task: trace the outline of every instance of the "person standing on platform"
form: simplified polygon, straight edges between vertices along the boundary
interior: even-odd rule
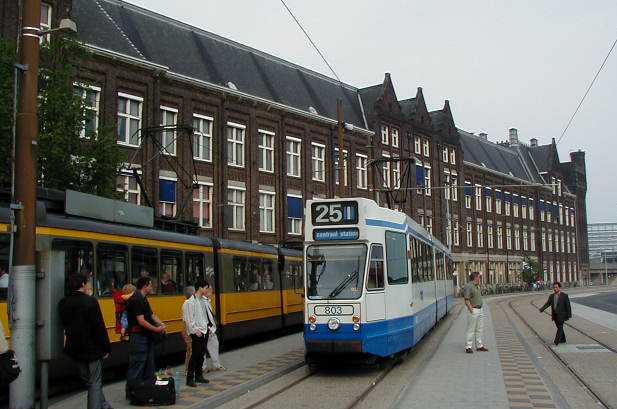
[[[108,409],[112,406],[106,401],[102,387],[102,372],[103,360],[109,356],[111,350],[110,343],[104,320],[97,299],[88,294],[88,280],[86,276],[81,274],[76,274],[69,277],[69,282],[71,294],[61,300],[59,304],[59,312],[66,339],[64,352],[76,362],[81,379],[85,382],[88,388],[87,409]]]
[[[190,359],[192,351],[192,341],[188,332],[188,327],[183,319],[184,327],[181,333],[184,342],[186,346],[185,361],[185,375],[188,375],[188,371]],[[189,303],[189,301],[193,296],[195,292],[194,286],[186,286],[184,290],[185,300],[182,307],[183,318],[187,315],[187,311]]]
[[[215,371],[226,370],[226,368],[221,365],[219,355],[219,343],[216,331],[217,327],[211,303],[212,291],[212,287],[206,282],[205,296],[206,302],[206,311],[208,320],[211,325],[209,327],[209,335],[207,345],[207,350],[210,356],[211,362],[211,367],[208,371]],[[204,360],[204,369],[207,370],[207,362]]]
[[[148,301],[147,296],[152,293],[152,282],[150,276],[141,276],[136,283],[136,290],[132,297],[128,300],[127,307],[127,313],[129,333],[129,364],[126,383],[127,395],[131,388],[144,381],[148,381],[155,378],[154,333],[166,333],[166,327],[158,317],[154,315]]]
[[[561,283],[557,281],[553,285],[553,294],[549,295],[547,302],[539,309],[541,313],[550,306],[551,308],[551,316],[557,328],[557,330],[554,341],[555,347],[560,343],[566,343],[566,338],[563,326],[565,322],[572,317],[571,307],[569,297],[567,294],[561,291]]]
[[[209,383],[209,380],[203,378],[203,364],[207,346],[210,322],[209,322],[206,311],[206,302],[204,294],[207,283],[200,278],[195,284],[195,294],[185,302],[186,309],[183,306],[183,319],[191,339],[192,346],[191,347],[192,351],[188,368],[186,385],[192,387],[196,387],[196,383]]]
[[[483,309],[483,301],[480,286],[480,279],[481,277],[479,272],[472,272],[470,276],[470,282],[463,288],[463,294],[468,312],[467,316],[468,318],[467,324],[465,352],[468,353],[473,353],[473,343],[475,337],[476,347],[476,351],[486,352],[489,350],[482,344],[483,320],[484,322]]]

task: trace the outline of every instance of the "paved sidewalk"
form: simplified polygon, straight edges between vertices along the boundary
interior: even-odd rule
[[[400,396],[397,408],[420,408],[424,409],[463,408],[510,408],[495,339],[493,320],[487,304],[484,308],[485,320],[483,341],[490,352],[476,352],[467,355],[464,350],[464,342],[467,320],[466,310],[462,312],[419,377],[408,386]]]
[[[301,332],[276,339],[234,350],[221,353],[221,362],[228,370],[209,373],[205,376],[210,380],[209,384],[195,388],[185,386],[184,365],[173,368],[174,373],[180,374],[180,395],[174,407],[191,409],[216,406],[236,396],[240,395],[265,383],[275,377],[299,367],[304,361],[304,346]],[[131,408],[125,398],[125,381],[104,385],[104,393],[110,404],[116,409]],[[86,391],[71,396],[53,400],[52,409],[83,409],[86,405]]]

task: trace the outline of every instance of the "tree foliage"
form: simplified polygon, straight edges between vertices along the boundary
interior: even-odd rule
[[[81,62],[88,56],[82,45],[73,38],[63,36],[52,38],[51,42],[41,45],[38,110],[39,118],[38,151],[38,184],[43,187],[58,189],[71,189],[108,197],[114,197],[117,172],[124,160],[124,154],[116,143],[116,137],[113,129],[99,126],[97,130],[82,137],[82,131],[86,122],[86,104],[76,85]],[[6,75],[1,75],[0,90],[2,94],[0,102],[0,125],[3,139],[11,139],[12,109],[12,91],[6,94],[2,92],[7,86]],[[2,67],[4,73],[4,61],[11,61],[10,66],[15,62],[14,47],[5,42],[0,47]],[[7,174],[10,182],[10,163],[7,169],[1,169],[0,178]],[[4,95],[8,95],[11,102],[7,108]],[[8,83],[9,90],[13,84],[9,78]],[[3,132],[8,125],[9,132]],[[7,145],[1,142],[2,147]]]

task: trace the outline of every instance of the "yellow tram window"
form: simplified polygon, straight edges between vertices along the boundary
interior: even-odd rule
[[[197,253],[186,253],[186,262],[187,266],[186,275],[186,286],[192,285],[196,282],[198,278],[204,278],[204,258],[203,254]]]
[[[105,297],[112,296],[114,291],[122,289],[123,286],[128,283],[128,251],[127,246],[101,243],[97,245],[97,251],[98,267],[95,279],[95,289],[98,295]]]
[[[52,250],[65,251],[65,290],[68,291],[68,278],[70,275],[80,273],[86,275],[89,279],[93,279],[94,272],[92,268],[93,264],[93,247],[92,243],[85,241],[58,239],[54,239],[52,243]],[[94,279],[92,285],[95,286],[96,284]]]
[[[134,285],[139,277],[150,277],[152,282],[153,292],[156,294],[160,293],[160,287],[158,277],[158,249],[142,247],[131,247],[131,276]]]
[[[161,250],[161,272],[160,293],[164,295],[171,295],[180,293],[185,286],[182,271],[182,253],[178,251],[173,251]]]

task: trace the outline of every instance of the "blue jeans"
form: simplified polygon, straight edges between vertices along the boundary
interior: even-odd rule
[[[83,361],[76,361],[79,373],[81,378],[85,383],[88,389],[87,406],[88,409],[105,409],[110,407],[105,398],[102,387],[102,360],[98,360],[89,362]]]
[[[146,380],[155,378],[155,367],[154,344],[152,338],[146,334],[138,333],[131,333],[129,337],[129,365],[127,375],[127,389],[134,385]]]

